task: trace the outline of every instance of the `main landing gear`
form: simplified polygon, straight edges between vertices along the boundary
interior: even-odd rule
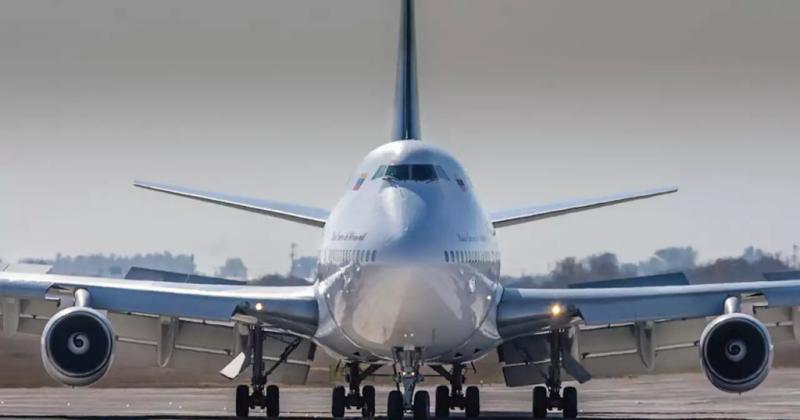
[[[348,384],[349,392],[346,391],[344,386],[337,386],[333,389],[331,411],[333,418],[342,418],[345,414],[345,410],[355,408],[361,410],[362,417],[367,418],[375,418],[375,388],[370,385],[361,387],[361,383],[368,377],[377,371],[383,365],[377,364],[369,365],[366,369],[362,370],[357,362],[351,362],[347,364],[348,372],[346,376],[346,380]]]
[[[444,366],[438,365],[431,366],[431,368],[445,378],[450,383],[450,387],[443,385],[437,387],[435,398],[435,418],[447,418],[450,414],[450,410],[456,408],[463,409],[467,418],[478,418],[480,415],[480,392],[478,387],[474,386],[467,387],[465,393],[463,390],[464,375],[463,374],[464,366],[460,364],[455,364],[449,372]]]
[[[533,405],[532,410],[534,419],[546,418],[548,409],[558,409],[562,411],[564,418],[576,418],[578,413],[577,390],[573,387],[565,387],[562,392],[561,385],[561,370],[562,360],[561,353],[562,341],[567,331],[559,328],[550,332],[550,364],[545,386],[538,386],[533,389]]]
[[[252,366],[251,386],[239,385],[236,389],[236,416],[240,418],[248,418],[251,409],[258,407],[265,409],[267,418],[278,418],[280,414],[280,391],[277,385],[266,385],[268,376],[274,372],[279,366],[286,362],[290,354],[302,343],[300,337],[288,343],[282,354],[269,370],[265,370],[263,355],[264,333],[260,326],[250,326],[249,350]]]

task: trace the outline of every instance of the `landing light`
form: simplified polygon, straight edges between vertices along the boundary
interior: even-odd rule
[[[560,304],[556,303],[551,305],[550,310],[552,317],[557,317],[561,315],[564,311],[564,309]]]
[[[255,304],[255,309],[258,311],[262,311],[264,307],[264,305],[260,302],[259,302]]]

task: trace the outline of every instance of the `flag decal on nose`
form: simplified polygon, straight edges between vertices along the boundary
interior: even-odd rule
[[[358,179],[357,179],[353,188],[354,191],[358,191],[361,187],[365,181],[367,179],[368,175],[367,173],[362,173]]]

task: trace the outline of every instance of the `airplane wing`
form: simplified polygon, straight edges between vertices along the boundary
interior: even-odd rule
[[[319,227],[324,227],[329,214],[327,210],[299,205],[268,200],[244,197],[229,194],[213,192],[156,183],[137,181],[133,185],[141,188],[193,199],[267,215],[303,224]]]
[[[236,285],[218,285],[156,281],[66,276],[34,273],[0,272],[0,330],[5,337],[19,333],[40,335],[51,317],[73,305],[78,289],[88,291],[90,308],[105,312],[117,341],[122,346],[155,351],[157,365],[164,367],[177,357],[182,363],[193,361],[196,365],[221,367],[231,363],[231,358],[248,350],[249,326],[258,323],[266,325],[263,347],[263,361],[275,383],[304,384],[308,376],[317,346],[309,338],[317,330],[318,310],[312,286],[280,287]],[[233,378],[241,371],[231,373],[223,370],[223,375]]]
[[[740,297],[744,308],[767,327],[773,342],[800,341],[800,301],[800,279],[792,280],[731,283],[629,287],[557,289],[505,289],[497,310],[497,326],[505,342],[497,349],[508,386],[530,385],[544,383],[550,356],[548,331],[552,328],[553,305],[559,305],[571,322],[564,367],[565,373],[582,383],[592,377],[614,377],[633,374],[677,372],[699,367],[697,345],[709,318],[725,313],[725,300],[732,296]]]
[[[506,227],[538,220],[617,204],[673,193],[679,190],[675,187],[669,187],[628,193],[624,193],[601,197],[589,198],[542,205],[497,211],[489,215],[495,228]]]

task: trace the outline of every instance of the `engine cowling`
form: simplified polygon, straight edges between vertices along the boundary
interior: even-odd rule
[[[762,323],[750,315],[739,313],[730,313],[718,317],[708,324],[702,333],[699,345],[700,356],[704,372],[712,384],[720,390],[733,393],[739,393],[749,391],[761,384],[766,377],[771,366],[773,357],[773,346],[767,329]]]
[[[106,317],[93,309],[85,307],[71,307],[57,313],[49,320],[44,329],[41,338],[41,353],[45,369],[52,378],[63,384],[71,386],[86,386],[94,383],[103,377],[108,370],[112,362],[115,345],[115,337],[110,323]]]

